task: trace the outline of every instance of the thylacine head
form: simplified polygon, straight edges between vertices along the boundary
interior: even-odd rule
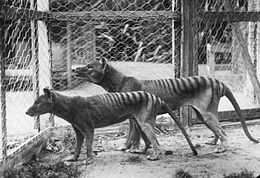
[[[78,67],[74,70],[73,71],[75,75],[75,77],[79,78],[83,78],[85,80],[96,84],[100,84],[104,78],[106,71],[108,67],[107,60],[103,58],[99,61],[100,60],[96,60],[84,66],[80,67]]]
[[[34,103],[26,112],[27,115],[32,116],[37,116],[48,113],[52,112],[53,106],[54,106],[53,99],[53,94],[50,89],[46,88],[43,89],[44,93],[44,94],[40,96],[36,99]]]

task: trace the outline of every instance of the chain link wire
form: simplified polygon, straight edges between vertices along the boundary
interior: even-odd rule
[[[177,10],[177,5],[174,9],[172,6],[173,2],[169,0],[159,0],[161,1],[149,0],[144,1],[138,0],[101,0],[85,1],[63,0],[50,0],[50,10],[56,18],[50,21],[49,29],[52,48],[52,57],[53,87],[61,90],[67,87],[68,82],[73,85],[77,84],[77,80],[71,79],[69,71],[74,66],[90,63],[88,62],[105,58],[109,61],[128,61],[158,63],[172,63],[172,38],[174,31],[180,31],[180,26],[173,29],[173,20],[170,15],[173,10]]]
[[[83,65],[95,60],[105,58],[109,61],[128,61],[156,63],[174,63],[175,76],[180,77],[181,46],[182,40],[181,16],[174,20],[173,12],[181,13],[181,1],[161,0],[93,0],[89,1],[81,0],[49,0],[49,12],[46,16],[43,12],[35,15],[30,9],[36,10],[39,6],[47,6],[32,0],[21,0],[17,1],[5,0],[3,5],[9,8],[4,25],[4,48],[3,59],[5,63],[5,78],[3,82],[6,101],[7,145],[9,149],[16,147],[18,141],[27,139],[28,135],[35,134],[40,127],[39,119],[34,120],[25,115],[25,111],[39,94],[39,82],[48,83],[51,77],[51,86],[57,90],[67,90],[82,83],[71,75],[71,70],[78,65]],[[256,68],[260,64],[256,63],[260,53],[259,42],[259,24],[252,13],[252,22],[248,21],[230,22],[234,15],[227,12],[224,0],[199,0],[195,7],[199,10],[195,16],[195,36],[194,40],[195,48],[194,60],[196,61],[196,68],[194,74],[211,76],[224,82],[231,88],[243,109],[256,107],[256,101],[254,92],[248,76],[242,54],[241,46],[235,37],[232,23],[239,23],[245,39],[252,61]],[[246,12],[260,12],[260,2],[256,0],[232,0],[233,12],[239,13]],[[50,60],[39,61],[38,57],[39,51],[38,43],[44,41],[46,37],[39,36],[39,31],[45,30],[38,22],[43,19],[48,28],[47,37],[50,44],[45,43],[48,53],[43,53],[42,56],[51,56]],[[220,110],[231,110],[231,107],[221,100]],[[51,63],[51,76],[41,74],[48,73],[50,65]],[[224,14],[225,20],[220,21],[218,17]],[[208,12],[217,12],[215,13],[208,14]]]
[[[242,109],[257,108],[257,104],[255,94],[247,72],[244,60],[242,53],[242,49],[236,36],[232,25],[235,23],[238,24],[245,40],[242,43],[246,44],[252,61],[256,70],[257,64],[257,58],[259,54],[258,46],[260,41],[259,34],[259,22],[254,20],[256,16],[253,12],[260,12],[260,2],[256,0],[231,0],[232,9],[227,9],[227,1],[219,0],[199,0],[200,3],[197,4],[198,14],[195,18],[195,23],[198,24],[195,33],[196,43],[195,52],[197,67],[195,73],[199,75],[207,75],[218,79],[226,84],[230,87]],[[233,110],[232,106],[228,104],[227,100],[222,99],[219,110]],[[247,19],[244,20],[240,18],[239,21],[235,20],[242,13],[250,13],[253,22]],[[223,17],[222,21],[217,17]],[[200,17],[204,17],[202,21]]]
[[[172,63],[172,48],[180,49],[181,34],[180,17],[178,21],[174,21],[172,13],[174,10],[180,12],[180,4],[174,3],[169,0],[147,0],[143,1],[139,0],[94,0],[90,1],[76,0],[49,0],[49,5],[45,1],[27,0],[5,0],[1,12],[4,11],[4,48],[3,57],[5,70],[4,75],[4,79],[1,84],[4,89],[5,106],[0,109],[6,111],[5,122],[6,120],[7,148],[8,152],[26,140],[31,136],[37,133],[40,129],[39,118],[34,120],[24,113],[40,93],[39,86],[48,83],[51,77],[51,84],[54,89],[61,90],[69,89],[70,85],[76,85],[81,82],[70,76],[71,69],[75,66],[85,64],[91,61],[105,58],[110,61],[129,61],[159,63]],[[45,43],[46,37],[39,34],[45,31],[40,23],[42,19],[47,25],[47,36],[49,44]],[[180,65],[180,53],[176,51],[176,55],[175,65]],[[43,57],[51,56],[51,60],[39,60],[39,53]],[[42,47],[46,47],[49,54],[39,52]],[[51,63],[51,76],[48,76],[48,71]],[[49,9],[46,15],[42,9]],[[39,46],[39,43],[45,44],[46,46]],[[33,12],[40,8],[40,12]],[[171,4],[176,4],[174,8]],[[177,75],[180,72],[176,70]],[[46,76],[42,75],[46,72]]]
[[[37,10],[36,1],[32,0],[13,1],[9,0],[4,0],[2,6],[1,12],[3,12],[4,20],[4,24],[1,24],[4,32],[3,35],[4,47],[2,57],[4,68],[1,72],[4,72],[4,78],[1,82],[2,89],[1,94],[4,95],[5,105],[1,105],[1,114],[5,111],[6,115],[1,117],[1,121],[6,120],[6,125],[5,129],[7,134],[7,142],[3,149],[7,149],[7,153],[8,153],[34,135],[40,130],[40,122],[39,118],[35,118],[35,120],[25,114],[26,110],[31,106],[35,99],[39,94],[39,76],[38,47],[38,43],[41,38],[38,38],[38,34],[39,28],[37,24],[39,19],[43,19],[42,14],[36,16],[32,10]],[[43,82],[48,79],[42,78]],[[1,155],[5,157],[7,155]]]

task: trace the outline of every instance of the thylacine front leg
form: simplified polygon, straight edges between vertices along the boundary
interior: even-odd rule
[[[66,160],[69,161],[76,161],[78,159],[81,149],[84,138],[84,136],[79,129],[77,129],[73,124],[72,126],[76,134],[76,144],[74,148],[74,153],[73,155],[68,157]]]
[[[94,128],[90,127],[84,127],[87,128],[83,131],[85,132],[83,133],[86,139],[87,153],[87,157],[86,164],[89,164],[93,163],[93,147],[92,149],[94,134]]]

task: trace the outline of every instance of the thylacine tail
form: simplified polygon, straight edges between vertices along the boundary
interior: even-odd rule
[[[198,155],[198,153],[191,141],[185,129],[178,118],[175,115],[167,104],[163,101],[162,102],[162,109],[170,115],[172,119],[173,119],[181,130],[187,141],[189,145],[192,150],[194,155]]]
[[[222,91],[224,91],[223,95],[227,97],[232,104],[236,111],[239,117],[239,119],[242,125],[242,127],[246,135],[251,141],[255,143],[259,143],[259,141],[253,138],[250,134],[247,127],[245,120],[243,116],[240,108],[234,96],[229,88],[224,84],[222,85],[226,88]]]

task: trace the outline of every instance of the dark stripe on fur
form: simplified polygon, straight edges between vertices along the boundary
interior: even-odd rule
[[[188,88],[190,88],[189,91],[194,91],[195,89],[194,85],[193,87],[192,79],[190,77],[188,78],[187,79],[187,80],[189,84],[190,87]]]
[[[185,82],[183,78],[180,79],[182,85],[184,89],[184,92],[187,92],[188,91],[188,87]]]
[[[193,78],[197,86],[197,87],[198,92],[201,88],[201,85],[199,81],[199,78],[197,77],[195,77]]]
[[[172,87],[170,88],[175,92],[173,93],[177,93],[175,83],[171,78],[169,81]]]

